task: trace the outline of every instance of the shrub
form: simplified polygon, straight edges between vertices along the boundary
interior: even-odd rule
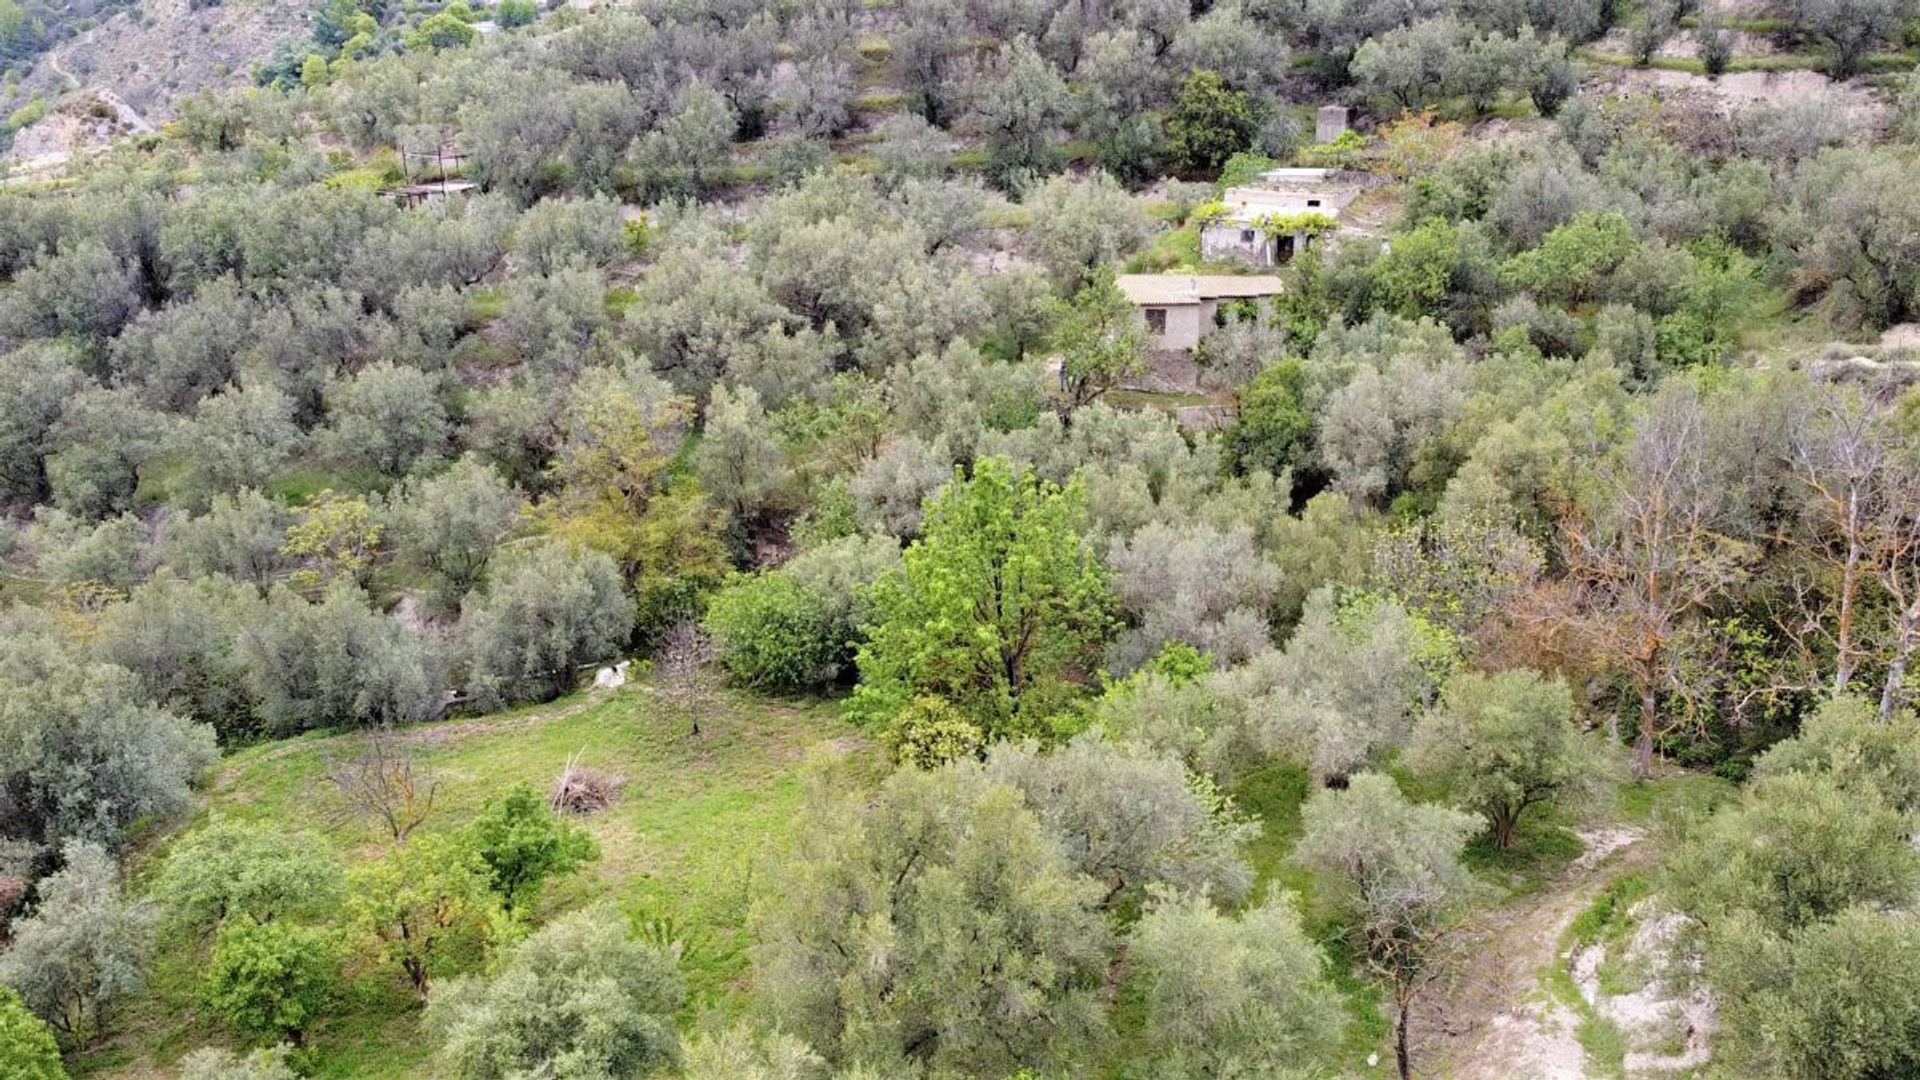
[[[783,573],[770,572],[736,579],[710,599],[705,626],[719,647],[721,662],[731,678],[744,685],[760,689],[795,690],[823,686],[837,678],[846,659],[847,643],[824,598]]]
[[[924,768],[933,768],[957,760],[977,756],[985,746],[985,735],[978,726],[969,720],[954,706],[941,698],[922,696],[914,699],[895,718],[888,735],[894,758],[898,762]]]
[[[279,922],[259,922],[245,918],[227,923],[219,930],[205,977],[203,992],[208,1006],[239,1031],[253,1035],[298,1037],[308,1024],[321,1013],[333,991],[338,972],[338,958],[332,938],[326,931]]]
[[[66,1080],[57,1042],[49,1027],[25,1008],[19,995],[10,989],[0,988],[0,1074],[15,1080]]]

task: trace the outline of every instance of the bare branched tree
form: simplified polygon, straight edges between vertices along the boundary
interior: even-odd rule
[[[1905,681],[1916,646],[1920,646],[1920,471],[1920,456],[1889,409],[1856,386],[1838,385],[1823,388],[1793,424],[1790,453],[1804,495],[1798,544],[1808,569],[1793,581],[1794,620],[1782,626],[1812,656],[1831,654],[1830,693],[1844,694],[1863,663],[1883,658],[1887,666],[1880,694],[1880,711],[1883,718],[1906,702]],[[1862,614],[1885,609],[1888,622],[1878,629],[1862,622]]]
[[[701,735],[701,721],[709,707],[716,688],[715,667],[716,649],[711,640],[697,624],[689,620],[675,624],[665,635],[654,662],[658,688],[672,709],[687,721],[691,735]]]
[[[1671,728],[1660,710],[1662,693],[1679,692],[1685,701],[1671,646],[1688,621],[1721,593],[1739,573],[1748,551],[1725,527],[1729,484],[1713,467],[1714,458],[1707,450],[1709,417],[1697,390],[1686,385],[1655,397],[1620,459],[1602,465],[1599,478],[1602,495],[1592,519],[1576,512],[1563,521],[1573,575],[1588,586],[1602,651],[1629,674],[1639,703],[1639,718],[1633,753],[1634,775],[1642,780],[1651,774],[1655,740]]]
[[[385,829],[395,844],[402,844],[430,815],[439,780],[431,771],[418,764],[412,748],[385,729],[370,731],[353,757],[335,760],[328,772],[350,815],[373,818]]]

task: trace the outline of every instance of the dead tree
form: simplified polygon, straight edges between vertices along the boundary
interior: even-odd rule
[[[714,662],[717,652],[710,638],[691,620],[675,624],[665,635],[656,657],[655,666],[658,688],[672,709],[687,722],[691,735],[701,735],[701,723],[715,692]]]
[[[385,829],[395,845],[402,844],[430,816],[439,779],[417,763],[412,748],[382,728],[369,733],[354,756],[335,761],[328,773],[350,814],[373,818]]]
[[[1723,591],[1739,572],[1748,547],[1723,532],[1727,495],[1726,479],[1716,473],[1708,446],[1708,416],[1696,389],[1685,387],[1655,398],[1623,454],[1600,469],[1601,498],[1591,517],[1575,512],[1563,522],[1572,574],[1589,586],[1602,652],[1629,674],[1639,706],[1633,757],[1634,776],[1642,780],[1651,775],[1655,740],[1670,729],[1661,716],[1661,694],[1679,687],[1670,647],[1689,619]]]
[[[1830,694],[1844,694],[1864,654],[1858,620],[1863,592],[1879,577],[1886,555],[1885,536],[1889,446],[1875,409],[1855,387],[1826,387],[1808,409],[1795,418],[1788,452],[1805,497],[1799,546],[1824,573],[1826,586],[1796,580],[1797,619],[1792,627],[1782,627],[1796,640],[1815,639],[1833,653]]]

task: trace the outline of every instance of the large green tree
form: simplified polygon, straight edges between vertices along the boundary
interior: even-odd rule
[[[450,1075],[466,1080],[500,1080],[536,1076],[567,1080],[604,1080],[649,1075],[678,1058],[678,1040],[673,1018],[685,997],[684,985],[676,969],[677,948],[657,948],[631,939],[623,916],[609,906],[570,913],[536,932],[512,952],[497,976],[488,982],[462,978],[439,989],[427,1014],[428,1026],[439,1033]]]
[[[1045,720],[1081,694],[1112,626],[1105,575],[1079,530],[1084,510],[1078,487],[1060,488],[996,458],[978,461],[971,479],[958,477],[930,500],[921,536],[904,554],[902,570],[876,585],[874,629],[858,660],[862,681],[851,702],[851,714],[866,722],[889,722],[914,696],[926,694],[952,701],[992,736],[1041,731]]]
[[[962,764],[933,771],[900,769],[872,796],[843,797],[821,775],[811,790],[794,854],[757,914],[756,984],[776,1021],[841,1066],[862,1062],[879,1075],[1008,1076],[1025,1066],[1042,1070],[1080,1060],[1105,1027],[1100,998],[1110,955],[1110,931],[1098,905],[1101,886],[1070,867],[1061,847],[1015,789]]]
[[[1258,127],[1256,115],[1246,93],[1229,88],[1218,73],[1199,69],[1188,76],[1166,121],[1168,147],[1177,165],[1189,174],[1213,176],[1228,158],[1249,148]]]

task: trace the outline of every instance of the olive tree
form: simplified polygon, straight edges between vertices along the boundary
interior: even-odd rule
[[[251,487],[230,494],[214,496],[205,512],[193,517],[171,517],[161,537],[161,561],[188,577],[222,574],[263,588],[277,575],[292,568],[291,560],[282,553],[292,515],[286,507]]]
[[[771,508],[780,494],[786,471],[785,456],[769,424],[759,393],[750,386],[733,389],[723,383],[715,386],[708,405],[706,429],[694,456],[694,469],[708,495],[735,520],[736,525],[744,525]]]
[[[625,593],[618,568],[607,554],[548,541],[519,554],[496,572],[486,590],[471,594],[463,608],[461,632],[468,659],[468,692],[483,706],[547,700],[571,688],[579,666],[608,658],[625,643],[634,625],[635,606]]]
[[[398,552],[436,575],[452,597],[463,596],[480,582],[499,545],[514,528],[526,501],[492,466],[468,455],[437,476],[407,481],[390,499],[387,515]]]
[[[1375,772],[1354,776],[1346,789],[1317,791],[1303,808],[1304,832],[1295,856],[1324,878],[1336,901],[1346,909],[1354,949],[1372,975],[1389,994],[1395,1007],[1395,1044],[1399,1076],[1407,1080],[1413,1075],[1408,1045],[1411,1007],[1419,992],[1444,970],[1449,936],[1457,929],[1474,889],[1473,877],[1460,861],[1465,842],[1481,828],[1472,814],[1408,801],[1390,777]]]
[[[755,914],[757,983],[774,1019],[837,1064],[865,1063],[888,1076],[919,1069],[973,1075],[1004,1075],[1023,1066],[1043,1068],[1073,1060],[1104,1027],[1100,996],[1111,935],[1098,906],[1100,885],[1075,871],[1018,792],[975,769],[955,767],[932,772],[898,771],[871,797],[850,798],[830,790],[827,776],[814,780],[781,888],[765,895]]]
[[[1574,724],[1572,695],[1565,683],[1523,670],[1511,670],[1488,676],[1464,672],[1448,681],[1438,708],[1428,711],[1415,725],[1408,758],[1416,772],[1441,784],[1461,805],[1486,815],[1496,847],[1511,847],[1520,815],[1531,805],[1547,803],[1594,782],[1604,765]]]
[[[1378,759],[1381,754],[1406,742],[1417,714],[1430,705],[1457,658],[1457,646],[1446,631],[1387,598],[1367,593],[1336,603],[1331,589],[1320,589],[1309,597],[1299,623],[1282,650],[1258,657],[1222,682],[1228,694],[1239,704],[1266,745],[1296,755],[1321,780],[1336,780]]]
[[[320,435],[320,445],[326,453],[351,466],[369,468],[386,477],[399,477],[424,457],[437,456],[444,448],[449,432],[449,423],[439,397],[439,381],[421,370],[381,361],[330,387],[328,394],[329,425]]]
[[[54,504],[85,519],[96,519],[133,509],[141,468],[158,454],[167,419],[145,407],[129,389],[90,388],[70,398],[51,434],[53,451],[45,461]]]
[[[370,607],[364,593],[344,577],[330,585],[316,603],[283,586],[274,589],[260,617],[242,632],[240,647],[245,657],[248,684],[258,704],[260,719],[267,732],[284,735],[321,727],[403,724],[425,719],[437,707],[440,694],[437,667],[424,641],[387,615]]]
[[[659,948],[633,940],[622,915],[609,905],[567,914],[532,934],[509,954],[497,975],[485,981],[465,977],[445,984],[431,998],[426,1023],[440,1040],[442,1057],[454,1076],[467,1080],[499,1080],[528,1075],[609,1078],[645,1075],[678,1061],[678,1037],[673,1017],[685,999],[684,984],[677,970],[678,948]]]
[[[246,734],[252,730],[251,701],[247,694],[244,659],[237,645],[238,633],[258,616],[259,598],[253,587],[214,575],[187,581],[164,571],[133,589],[125,603],[107,607],[98,618],[93,645],[94,656],[132,672],[148,698],[164,707],[211,724],[225,739]]]
[[[1205,523],[1177,527],[1156,522],[1143,527],[1126,540],[1116,540],[1107,560],[1113,574],[1115,598],[1132,625],[1117,638],[1109,654],[1110,665],[1122,675],[1176,641],[1193,645],[1210,654],[1218,665],[1231,666],[1268,647],[1268,621],[1279,583],[1279,572],[1256,547],[1251,529],[1243,527],[1223,532]]]
[[[1068,87],[1052,64],[1038,51],[1031,39],[1023,36],[1006,45],[972,71],[969,116],[985,138],[989,159],[989,173],[1003,189],[1017,191],[1034,179],[1054,170],[1056,158],[1055,141],[1069,114]]]
[[[29,503],[41,502],[50,492],[45,459],[55,448],[53,433],[68,402],[89,382],[78,366],[79,358],[67,347],[46,341],[10,350],[0,349],[0,496]]]
[[[1304,1076],[1335,1047],[1345,1022],[1338,993],[1328,981],[1325,956],[1304,930],[1290,894],[1278,893],[1236,917],[1225,915],[1200,896],[1160,896],[1128,936],[1130,976],[1142,990],[1145,1004],[1144,1038],[1155,1076],[1183,1080],[1228,1076]]]
[[[127,830],[141,819],[168,820],[191,808],[191,785],[217,757],[212,729],[154,706],[133,674],[114,666],[58,660],[29,680],[0,674],[0,834],[54,847],[73,839],[115,847],[123,842]]]
[[[264,487],[301,447],[304,438],[295,422],[296,402],[272,383],[251,382],[224,390],[200,401],[191,417],[174,430],[168,446],[182,465],[182,474],[169,491],[183,505],[202,507],[215,496]]]
[[[1725,1025],[1716,1041],[1716,1055],[1751,1076],[1796,1080],[1859,1080],[1911,1073],[1920,1067],[1920,931],[1910,914],[1857,904],[1791,937],[1774,937],[1750,921],[1735,918],[1729,927],[1715,929],[1706,959]]]
[[[89,841],[73,841],[62,847],[63,868],[39,883],[39,900],[27,917],[14,922],[11,948],[0,956],[0,984],[14,988],[24,1002],[71,1044],[83,1044],[95,1037],[112,1010],[145,986],[144,967],[151,950],[155,911],[149,904],[123,899],[119,869],[105,847]]]
[[[1251,874],[1239,851],[1259,831],[1205,783],[1196,782],[1177,758],[1087,734],[1048,754],[1032,743],[1000,743],[990,750],[985,767],[990,777],[1018,788],[1047,831],[1057,838],[1072,868],[1097,880],[1106,888],[1100,902],[1108,908],[1142,901],[1149,891],[1161,888],[1208,896],[1218,903],[1233,903],[1244,897],[1252,886]]]
[[[1035,257],[1053,277],[1055,287],[1063,295],[1071,295],[1083,286],[1096,268],[1133,252],[1146,241],[1151,227],[1142,209],[1126,191],[1102,172],[1088,178],[1054,177],[1037,186],[1025,199],[1033,218],[1025,240]]]

